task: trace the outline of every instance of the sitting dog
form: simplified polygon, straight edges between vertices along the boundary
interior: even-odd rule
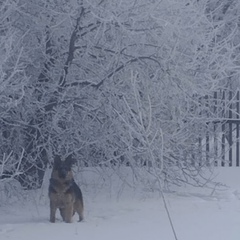
[[[49,191],[48,193],[50,201],[50,222],[55,222],[56,209],[60,209],[60,214],[64,222],[68,223],[72,223],[72,217],[76,211],[79,216],[79,222],[83,220],[83,200],[82,193],[80,189],[74,180],[72,170],[71,170],[73,163],[72,157],[68,156],[63,162],[60,157],[61,156],[56,155],[54,159],[54,164],[50,180]]]

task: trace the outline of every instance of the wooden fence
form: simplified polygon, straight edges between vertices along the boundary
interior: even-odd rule
[[[199,138],[200,160],[201,161],[206,161],[207,165],[210,164],[214,164],[214,166],[223,166],[221,167],[230,166],[228,167],[235,166],[240,167],[240,90],[233,91],[225,90],[214,92],[213,96],[208,96],[201,100],[206,107],[206,109],[211,109],[206,113],[202,113],[207,120],[206,127],[204,132],[204,136],[200,136]]]

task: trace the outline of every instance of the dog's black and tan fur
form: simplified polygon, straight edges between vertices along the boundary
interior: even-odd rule
[[[56,156],[54,160],[54,164],[50,180],[49,190],[50,206],[50,222],[55,222],[55,217],[57,209],[59,209],[63,220],[68,223],[72,223],[72,217],[76,211],[79,216],[79,221],[83,221],[83,202],[82,193],[80,189],[74,180],[72,171],[71,169],[73,162],[71,157],[67,157],[63,162],[60,157],[61,156]]]

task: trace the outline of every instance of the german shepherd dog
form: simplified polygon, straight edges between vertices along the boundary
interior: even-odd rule
[[[80,189],[74,180],[73,175],[71,168],[73,164],[73,161],[71,155],[66,158],[63,162],[60,157],[60,156],[56,155],[54,159],[54,163],[50,181],[49,189],[48,193],[50,200],[50,222],[55,223],[55,217],[57,209],[60,209],[60,214],[64,222],[68,223],[72,223],[72,216],[77,212],[79,216],[79,222],[83,220],[83,200],[82,193]]]

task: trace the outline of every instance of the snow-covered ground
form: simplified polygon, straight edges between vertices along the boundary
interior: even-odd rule
[[[58,215],[58,222],[54,223],[49,223],[49,204],[47,196],[47,185],[48,181],[46,180],[43,187],[40,191],[19,193],[15,193],[19,196],[10,202],[3,201],[0,205],[0,240],[38,240],[51,239],[64,240],[69,239],[73,240],[77,239],[88,240],[155,240],[173,240],[175,239],[170,225],[161,195],[145,191],[140,192],[139,189],[129,191],[127,185],[122,182],[117,186],[102,178],[87,181],[80,177],[77,181],[81,182],[85,203],[85,222],[77,223],[77,216],[72,224],[63,223]],[[165,193],[166,202],[170,213],[178,240],[240,240],[240,168],[223,168],[221,169],[216,169],[217,176],[215,180],[219,181],[229,186],[219,190],[192,188],[188,187],[179,189],[176,191]],[[11,199],[15,197],[9,193]]]

